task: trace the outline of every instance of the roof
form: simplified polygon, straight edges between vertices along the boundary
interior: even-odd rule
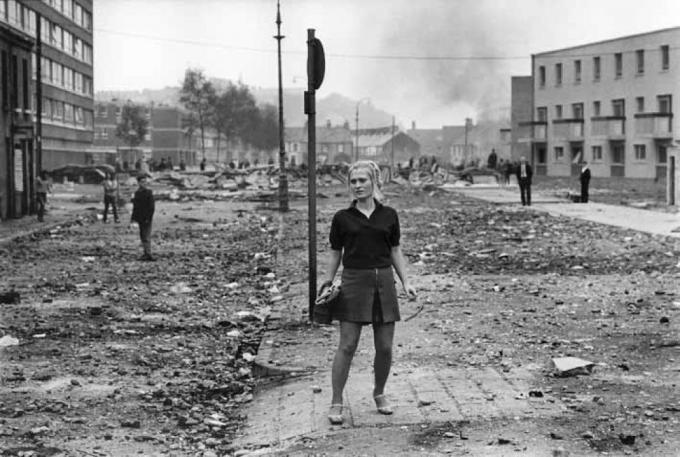
[[[597,45],[618,41],[623,40],[668,32],[675,31],[680,31],[680,26],[676,27],[673,27],[635,34],[608,39],[584,44],[552,50],[534,54],[532,55],[537,57],[544,56],[549,56],[553,54],[587,47]]]
[[[316,127],[316,143],[352,143],[352,135],[348,129],[340,126],[336,127]],[[290,142],[307,143],[308,135],[308,131],[307,127],[287,127],[285,130],[285,139]]]
[[[420,144],[415,139],[406,133],[401,131],[396,131],[393,135],[390,128],[382,128],[380,129],[374,129],[360,130],[358,143],[360,147],[382,147],[395,137],[403,136],[415,143]]]
[[[443,129],[412,129],[407,131],[407,134],[420,144],[420,151],[421,155],[430,155],[437,154],[445,148],[445,138]]]

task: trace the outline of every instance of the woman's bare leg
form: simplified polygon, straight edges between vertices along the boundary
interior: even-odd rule
[[[348,377],[350,366],[358,344],[361,333],[361,324],[350,322],[340,322],[340,338],[338,347],[335,354],[332,369],[332,400],[331,404],[343,404],[343,391]]]
[[[374,371],[375,381],[373,395],[375,397],[383,394],[385,385],[387,381],[390,372],[392,361],[392,349],[395,326],[395,322],[381,324],[374,324],[374,342],[375,348]]]

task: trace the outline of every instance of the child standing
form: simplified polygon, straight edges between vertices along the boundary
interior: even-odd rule
[[[134,221],[138,223],[139,227],[140,238],[144,253],[140,259],[146,261],[155,261],[151,254],[151,247],[150,240],[152,224],[152,220],[155,208],[155,204],[153,194],[149,186],[149,174],[140,174],[137,179],[139,186],[132,199],[133,209],[130,222]]]

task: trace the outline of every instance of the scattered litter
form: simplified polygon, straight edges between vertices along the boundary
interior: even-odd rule
[[[19,345],[19,340],[16,338],[9,335],[6,335],[1,338],[0,339],[0,347],[4,347],[15,346]]]

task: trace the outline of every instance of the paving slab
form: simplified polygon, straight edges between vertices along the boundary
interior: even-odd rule
[[[365,371],[350,374],[345,393],[344,413],[345,423],[341,426],[331,426],[326,416],[330,400],[330,373],[324,372],[258,391],[245,413],[249,419],[234,444],[239,448],[283,447],[292,440],[334,433],[345,429],[375,427],[399,427],[420,424],[444,423],[448,421],[554,417],[565,413],[566,407],[554,397],[532,398],[528,397],[530,373],[521,369],[514,369],[506,373],[491,367],[438,369],[427,367],[399,370],[389,379],[387,395],[395,411],[393,415],[382,415],[377,412],[371,396],[373,381],[371,372]],[[322,392],[314,393],[313,386],[323,386]]]

